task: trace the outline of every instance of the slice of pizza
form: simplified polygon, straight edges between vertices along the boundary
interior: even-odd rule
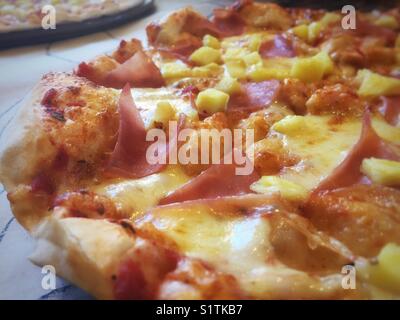
[[[44,76],[25,103],[1,143],[0,176],[15,216],[38,242],[30,260],[39,265],[53,265],[57,273],[100,299],[357,299],[398,298],[400,290],[400,149],[399,8],[383,12],[357,13],[356,29],[343,28],[341,13],[321,10],[283,8],[275,4],[240,1],[229,7],[216,9],[210,20],[190,8],[182,9],[147,27],[148,46],[134,39],[121,42],[115,52],[83,62],[71,73],[51,73]],[[211,131],[221,138],[215,149],[211,136],[203,136]],[[252,170],[238,175],[238,169],[250,163]],[[166,161],[151,161],[149,154]],[[242,164],[228,159],[242,159]]]
[[[53,6],[57,23],[75,22],[80,22],[89,19],[112,14],[132,8],[144,2],[140,0],[66,0],[61,1],[57,0],[48,1],[42,0],[17,0],[0,0],[0,32],[7,32],[39,28],[42,26],[42,20],[48,12],[49,6]]]

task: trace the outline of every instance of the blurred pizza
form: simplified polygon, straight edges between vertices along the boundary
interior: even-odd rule
[[[42,19],[49,12],[42,9],[47,5],[53,5],[56,13],[56,24],[68,22],[78,22],[106,15],[114,14],[136,6],[142,3],[142,0],[0,0],[0,32],[7,32],[20,30],[40,28],[42,24]]]

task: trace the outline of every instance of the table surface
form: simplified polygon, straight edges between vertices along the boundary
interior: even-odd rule
[[[115,29],[107,30],[91,35],[54,43],[14,49],[0,52],[0,138],[20,106],[21,101],[45,73],[52,71],[69,71],[76,67],[81,61],[88,60],[102,53],[108,53],[114,50],[122,39],[128,39],[135,37],[145,41],[144,27],[151,21],[157,20],[171,11],[190,5],[204,14],[210,14],[214,6],[226,4],[229,0],[212,1],[190,0],[156,0],[157,11],[153,14],[144,18]],[[41,285],[43,275],[40,268],[32,264],[28,259],[34,248],[34,242],[30,236],[16,221],[11,213],[6,193],[0,183],[0,299],[92,299],[89,295],[78,288],[59,278],[55,290],[44,290]]]

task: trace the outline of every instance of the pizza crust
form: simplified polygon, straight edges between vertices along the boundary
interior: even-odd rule
[[[0,180],[8,194],[12,210],[19,223],[28,230],[33,228],[47,213],[41,204],[41,199],[35,199],[30,193],[30,184],[38,169],[38,166],[49,158],[53,158],[56,151],[43,129],[41,121],[41,108],[40,101],[46,89],[42,79],[35,87],[24,99],[21,103],[16,115],[4,132],[0,142],[1,147],[0,152]]]
[[[22,102],[16,116],[5,131],[0,141],[0,173],[1,181],[9,193],[16,189],[18,185],[30,183],[32,178],[37,170],[38,164],[55,153],[55,150],[43,129],[41,121],[41,100],[47,88],[43,80],[41,80]]]
[[[37,176],[48,171],[52,166],[60,150],[65,147],[68,157],[68,162],[75,163],[81,159],[88,161],[100,161],[96,157],[104,153],[103,146],[108,143],[110,131],[104,127],[100,130],[97,123],[93,123],[93,114],[100,113],[108,119],[97,117],[100,123],[108,126],[113,122],[109,119],[115,113],[117,90],[98,87],[88,80],[68,73],[50,73],[44,76],[41,80],[22,102],[16,116],[4,132],[0,142],[0,182],[5,186],[14,215],[24,228],[31,230],[39,223],[41,219],[51,213],[48,195],[41,192],[32,192],[32,183]],[[42,101],[50,89],[55,90],[59,96],[60,102],[65,104],[68,97],[75,88],[78,88],[87,107],[78,107],[81,111],[85,109],[87,113],[81,115],[78,121],[73,121],[67,126],[68,122],[62,125],[45,111]],[[96,134],[96,141],[92,137],[98,130],[102,134]],[[68,189],[68,186],[61,185],[60,189]],[[56,169],[61,172],[66,169]],[[102,103],[98,103],[100,98]],[[91,141],[90,145],[87,141]]]
[[[45,219],[33,230],[32,235],[37,242],[36,248],[30,258],[32,262],[40,266],[49,265],[54,266],[57,275],[61,276],[94,295],[97,299],[113,299],[113,284],[112,275],[116,273],[117,266],[128,250],[135,246],[136,239],[125,231],[120,225],[103,220],[96,220],[81,218],[60,218],[56,216],[65,209],[59,208],[55,214]]]

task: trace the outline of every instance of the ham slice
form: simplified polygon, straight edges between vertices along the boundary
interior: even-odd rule
[[[372,182],[359,170],[363,159],[372,157],[398,161],[400,160],[400,153],[395,152],[395,146],[379,137],[372,127],[370,112],[366,111],[363,118],[363,125],[360,138],[344,160],[339,166],[335,168],[331,175],[321,182],[313,192],[314,193],[318,193],[322,191],[327,191],[352,185],[358,183],[368,184]]]
[[[230,8],[226,9],[214,9],[214,15],[212,20],[220,36],[231,36],[238,35],[242,34],[245,30],[246,25],[245,22],[234,8]]]
[[[276,99],[279,92],[280,86],[280,82],[277,80],[269,80],[256,83],[251,82],[241,84],[242,92],[231,96],[228,107],[230,109],[235,109],[256,110],[261,109],[268,106]]]
[[[384,117],[387,122],[392,125],[395,126],[400,123],[400,96],[396,96],[394,97],[383,97],[381,98],[382,102],[382,104],[379,108],[379,110]]]
[[[167,164],[150,164],[146,157],[147,148],[154,142],[146,141],[146,130],[143,121],[130,93],[130,86],[126,85],[122,91],[119,103],[120,123],[117,143],[110,159],[108,170],[112,175],[125,176],[132,178],[140,178],[162,171]],[[164,152],[168,152],[171,146],[177,144],[172,140],[177,140],[177,132],[175,137],[170,138],[170,143],[165,145]],[[178,132],[184,121],[184,116],[181,116],[178,125]]]
[[[286,38],[281,35],[276,35],[273,39],[262,43],[259,49],[259,51],[260,55],[264,58],[285,57],[294,57],[296,54],[295,50],[293,47],[291,42]]]
[[[161,200],[158,204],[162,205],[190,200],[205,199],[211,199],[224,196],[233,196],[251,193],[250,185],[261,177],[254,171],[249,175],[237,175],[236,172],[237,165],[233,163],[231,164],[214,164],[204,171],[199,175],[191,180],[180,188]]]
[[[183,9],[170,16],[166,21],[161,24],[157,24],[153,23],[147,26],[146,30],[149,43],[159,50],[175,54],[178,59],[186,60],[194,50],[202,46],[202,39],[205,35],[209,34],[219,38],[229,36],[242,34],[245,30],[246,25],[244,21],[240,16],[235,8],[231,7],[226,9],[215,9],[213,18],[210,20],[206,17],[196,12],[189,8]],[[170,36],[166,39],[165,34]]]
[[[107,74],[105,81],[106,86],[120,89],[124,87],[127,82],[133,87],[142,88],[157,88],[162,86],[165,84],[160,71],[151,59],[143,51],[139,50],[129,59]]]

